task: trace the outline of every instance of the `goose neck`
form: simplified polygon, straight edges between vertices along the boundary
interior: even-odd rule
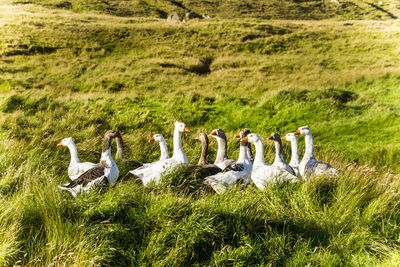
[[[241,144],[240,147],[239,157],[237,161],[238,163],[249,162],[250,160],[248,156],[247,146],[247,142],[246,144]]]
[[[108,150],[102,152],[101,156],[101,160],[99,161],[104,161],[108,163],[111,161],[112,161],[111,152],[111,148],[106,149]]]
[[[123,158],[124,154],[124,146],[122,138],[119,136],[117,137],[116,138],[116,145],[117,147],[116,158],[119,159]]]
[[[183,163],[188,163],[188,160],[182,148],[181,137],[182,133],[176,128],[174,131],[174,135],[173,139],[174,145],[173,143],[174,149],[172,158],[176,159],[178,162]]]
[[[177,129],[174,130],[173,143],[174,150],[173,153],[173,157],[177,155],[182,151],[181,134],[181,132]]]
[[[294,137],[291,141],[291,149],[292,151],[291,160],[289,164],[289,165],[294,166],[299,165],[300,160],[299,160],[298,143],[297,138],[295,135]]]
[[[215,163],[221,162],[227,159],[228,159],[227,150],[227,140],[220,137],[217,137],[218,149],[216,158]]]
[[[70,161],[71,165],[73,163],[80,163],[80,161],[78,155],[77,149],[74,143],[70,143],[69,145],[68,143],[68,149],[69,147],[71,157]]]
[[[108,151],[110,151],[111,145],[111,143],[112,139],[108,136],[107,135],[104,139],[102,149],[102,153],[104,153]]]
[[[305,135],[305,151],[304,158],[314,159],[315,158],[313,150],[313,138],[311,133],[307,133],[309,134]]]
[[[255,149],[255,157],[254,162],[253,164],[255,168],[259,166],[262,166],[266,164],[265,161],[264,155],[263,144],[261,140],[258,140],[258,141],[254,143]]]
[[[161,153],[160,160],[165,159],[169,157],[168,152],[167,144],[166,143],[165,139],[164,139],[160,141],[159,146],[160,144],[160,149]]]
[[[275,152],[276,152],[274,163],[278,163],[279,161],[279,163],[284,162],[283,154],[282,149],[282,145],[281,140],[276,140],[275,143]]]
[[[111,165],[115,164],[113,158],[112,160],[111,151],[111,144],[112,138],[107,136],[107,137],[104,138],[103,146],[102,151],[101,158],[100,162],[104,161],[111,166]]]
[[[249,143],[247,143],[247,153],[251,161],[252,160],[253,162],[254,158],[251,148],[251,144]]]
[[[199,165],[203,165],[207,164],[208,145],[208,141],[206,140],[201,140],[202,145],[202,149],[201,154],[198,164]]]

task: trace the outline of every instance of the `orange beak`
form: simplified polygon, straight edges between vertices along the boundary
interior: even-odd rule
[[[248,137],[247,136],[243,138],[242,137],[241,141],[246,142],[248,142]]]
[[[190,132],[190,130],[186,125],[184,128],[184,132]]]
[[[268,138],[268,139],[273,140],[273,138],[274,140],[273,135],[270,135]]]
[[[240,138],[240,134],[239,133],[235,135],[235,138]]]
[[[63,145],[61,140],[57,145],[58,146],[62,146]]]
[[[299,135],[300,134],[300,130],[298,128],[294,133],[295,135]]]
[[[286,136],[284,136],[280,139],[282,140],[286,140]]]
[[[150,142],[155,141],[155,139],[156,138],[152,137],[147,141]]]
[[[199,140],[199,136],[197,136],[196,135],[195,140]]]
[[[211,132],[209,136],[217,135],[217,132],[215,130]]]

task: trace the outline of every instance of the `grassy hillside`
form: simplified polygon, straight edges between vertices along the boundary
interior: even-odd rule
[[[213,19],[191,21],[185,24],[169,24],[153,9],[143,12],[133,7],[153,6],[166,13],[176,8],[175,2],[147,1],[86,2],[72,1],[65,6],[43,1],[29,1],[42,6],[1,1],[0,8],[0,196],[0,265],[116,265],[145,265],[150,262],[160,265],[331,265],[396,265],[399,261],[398,219],[399,189],[400,127],[399,108],[400,101],[399,22],[395,20],[369,21],[342,21],[346,16],[332,15],[336,20],[263,20],[259,18],[280,18],[278,9],[228,19],[225,6],[212,13],[209,6],[192,0],[189,9],[216,15]],[[267,162],[272,162],[274,149],[266,137],[273,132],[284,134],[306,124],[313,130],[318,158],[330,162],[343,171],[338,180],[316,179],[297,184],[274,184],[261,193],[253,185],[245,190],[235,188],[221,196],[216,196],[195,179],[190,167],[179,170],[165,178],[161,185],[145,188],[125,174],[129,169],[125,162],[118,162],[121,178],[114,187],[75,198],[58,190],[56,185],[67,182],[68,150],[55,145],[66,136],[75,137],[81,159],[94,162],[98,160],[103,135],[106,130],[116,128],[122,131],[128,148],[127,157],[144,162],[158,159],[158,147],[145,141],[155,133],[164,133],[170,148],[174,120],[184,121],[193,132],[183,136],[184,149],[191,163],[197,162],[201,147],[194,139],[196,133],[220,127],[228,133],[230,157],[237,158],[239,143],[232,137],[244,126],[261,135],[264,141]],[[284,1],[291,11],[318,1]],[[332,16],[313,7],[309,14],[318,19]],[[138,13],[119,13],[119,4]],[[211,160],[215,157],[216,143],[211,141]],[[387,2],[392,13],[396,11],[395,2]],[[284,149],[287,160],[291,152],[286,143]],[[115,10],[103,8],[107,3],[116,5]]]
[[[91,0],[87,1],[73,0],[70,1],[62,0],[51,1],[47,0],[21,0],[14,3],[33,3],[54,8],[68,9],[79,12],[86,11],[94,11],[98,13],[110,14],[120,16],[148,17],[167,18],[168,15],[175,11],[182,17],[188,12],[193,12],[199,15],[208,14],[213,17],[229,19],[234,18],[238,19],[245,18],[274,19],[325,19],[329,18],[348,19],[393,19],[398,17],[400,7],[397,1],[391,0],[384,1],[372,0],[365,1],[363,0],[341,1],[334,2],[330,0],[288,0],[252,1],[246,0],[210,1],[198,0],[194,1],[156,0],[128,0],[121,1],[115,0]]]

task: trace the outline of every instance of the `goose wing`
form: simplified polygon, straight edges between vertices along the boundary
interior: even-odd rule
[[[338,170],[331,166],[330,164],[318,161],[314,160],[316,161],[310,161],[309,164],[307,164],[308,169],[310,170],[312,174],[319,175],[326,175],[335,176],[338,174]]]
[[[297,178],[296,176],[283,169],[279,168],[275,166],[264,166],[266,167],[259,168],[251,173],[251,178],[254,183],[259,189],[263,190],[266,184],[281,181],[289,181],[294,182],[298,179]]]
[[[223,170],[217,166],[213,164],[207,164],[202,167],[202,170],[203,168],[205,172],[206,171],[208,175],[214,175],[221,172]]]
[[[152,181],[158,182],[162,174],[170,170],[179,164],[175,159],[171,158],[163,160],[162,160],[152,163],[154,164],[144,166],[129,172],[141,179],[144,185],[146,185]]]
[[[228,166],[236,163],[236,160],[227,159],[225,160],[214,164],[216,165],[223,170]]]
[[[243,171],[244,167],[245,166],[241,163],[235,163],[228,165],[224,170],[223,168],[223,172],[233,171],[240,172],[238,171]]]
[[[89,162],[84,162],[82,163],[77,163],[68,167],[68,176],[73,180],[77,178],[82,174],[88,170],[96,166],[97,164]]]
[[[101,177],[105,177],[105,166],[101,164],[98,164],[93,167],[82,174],[77,178],[69,183],[69,184],[64,185],[64,187],[71,188],[72,188],[78,185],[85,186],[89,183]]]
[[[218,173],[218,174],[207,177],[204,182],[209,185],[219,194],[220,194],[224,192],[230,187],[237,183],[238,181],[247,179],[250,173],[251,172],[244,170],[240,171],[236,171],[230,170],[232,171]]]

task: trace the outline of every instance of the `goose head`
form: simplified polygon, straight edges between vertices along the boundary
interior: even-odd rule
[[[104,139],[103,143],[102,152],[103,153],[107,151],[110,151],[110,149],[112,138],[119,137],[123,136],[122,135],[118,130],[108,130],[104,135]]]
[[[68,146],[70,144],[74,144],[74,141],[72,137],[67,137],[69,138],[65,138],[60,141],[57,145],[58,146]]]
[[[296,139],[296,137],[295,133],[287,133],[286,135],[281,138],[281,140],[284,140],[290,142]]]
[[[278,133],[275,133],[271,134],[268,138],[269,140],[280,141],[281,139],[279,134]]]
[[[261,140],[260,136],[254,133],[251,133],[241,139],[242,142],[248,142],[254,144],[260,141],[261,141]]]
[[[195,138],[196,140],[200,140],[203,144],[203,142],[207,142],[208,144],[208,138],[206,133],[199,133]]]
[[[163,141],[164,139],[162,135],[160,134],[156,134],[147,141],[149,142],[154,142],[152,141],[158,142],[158,143]]]
[[[104,136],[104,138],[111,138],[120,137],[123,135],[117,130],[110,130],[106,132]]]
[[[309,135],[311,132],[308,126],[305,126],[298,128],[295,132],[294,134],[297,135],[303,135],[301,136]]]
[[[178,129],[180,133],[181,132],[190,132],[190,129],[185,125],[187,124],[176,121],[174,125],[175,125],[175,129]]]
[[[223,130],[221,129],[214,129],[210,134],[209,136],[214,137],[212,138],[218,139],[218,138],[226,140],[226,136]]]
[[[251,134],[251,131],[246,128],[244,130],[239,133],[235,135],[235,138],[240,138],[241,144],[241,145],[245,145],[249,142],[248,141],[244,141],[243,138],[244,138],[250,134]]]
[[[245,128],[244,127],[243,131],[242,131],[234,136],[236,137],[234,138],[241,138],[241,139],[250,134],[251,132],[249,129]]]

